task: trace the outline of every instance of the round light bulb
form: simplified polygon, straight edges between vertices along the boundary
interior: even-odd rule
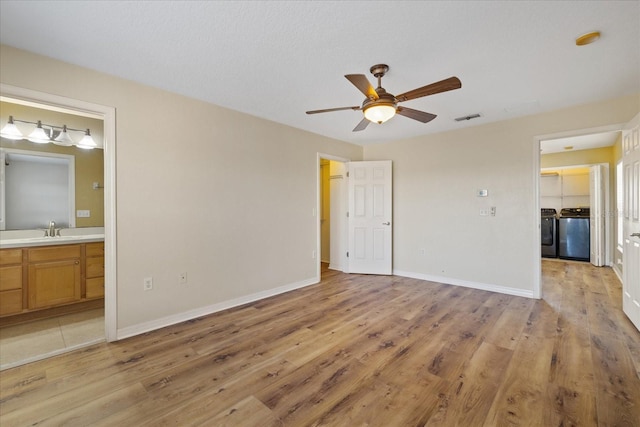
[[[395,106],[382,104],[383,105],[374,105],[366,109],[364,112],[365,117],[372,122],[380,124],[385,122],[394,116],[396,112]]]

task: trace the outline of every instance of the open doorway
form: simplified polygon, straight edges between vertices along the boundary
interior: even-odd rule
[[[90,184],[83,183],[79,191],[87,193],[79,196],[83,205],[89,203],[89,199],[98,204],[81,211],[72,210],[77,223],[68,229],[67,239],[81,239],[75,235],[90,231],[94,237],[97,228],[102,232],[101,253],[96,252],[98,241],[78,246],[86,263],[79,267],[82,283],[88,286],[82,288],[83,310],[67,310],[71,316],[62,320],[55,316],[57,307],[50,314],[58,319],[47,326],[31,326],[31,332],[37,332],[57,322],[60,335],[66,333],[68,337],[63,337],[64,347],[49,341],[48,347],[36,354],[25,352],[23,358],[2,365],[2,369],[41,359],[105,340],[112,341],[116,339],[115,238],[115,109],[108,107],[2,84],[0,88],[1,100],[24,108],[31,108],[47,116],[49,120],[57,114],[65,115],[65,121],[72,116],[77,116],[80,120],[89,119],[99,122],[99,126],[94,124],[96,136],[100,135],[103,145],[99,165],[91,163],[87,168],[90,176],[86,177]],[[30,275],[23,278],[27,285],[27,290],[20,290],[24,303],[21,315],[26,314],[24,324],[29,323],[31,312],[23,309],[43,306],[47,309],[52,308],[28,292]],[[3,127],[7,119],[4,115],[13,113],[3,106]],[[73,323],[88,325],[88,329],[74,329]],[[82,158],[90,157],[89,150],[78,154]],[[94,279],[93,275],[98,276],[97,270],[103,271],[102,276]],[[90,222],[96,220],[102,222],[99,226]],[[76,158],[76,179],[78,176],[78,162]],[[98,170],[99,176],[90,175]],[[7,231],[3,237],[12,233]],[[45,147],[53,144],[41,144]],[[31,272],[31,264],[27,270]],[[100,331],[98,337],[95,331]],[[64,147],[70,149],[77,147]]]
[[[346,181],[347,159],[324,154],[318,154],[318,203],[317,208],[318,216],[318,279],[325,272],[330,270],[337,271],[346,271],[347,223],[347,192]]]
[[[620,151],[621,125],[616,124],[597,128],[541,136],[536,139],[538,154],[537,170],[536,213],[540,222],[537,230],[538,254],[536,261],[541,264],[542,259],[548,260],[559,259],[571,262],[578,261],[589,262],[597,266],[612,266],[613,262],[614,231],[616,224],[616,208],[613,198],[616,193],[615,181],[616,161]],[[585,234],[586,256],[583,249],[578,256],[567,252],[567,234],[561,235],[561,224],[565,233],[570,222],[581,223],[581,233]],[[533,295],[543,297],[539,279]],[[560,245],[563,245],[564,253],[560,253]],[[572,217],[583,218],[575,221]],[[546,245],[556,245],[553,249]],[[549,225],[555,223],[555,229]],[[564,220],[559,219],[566,216]]]

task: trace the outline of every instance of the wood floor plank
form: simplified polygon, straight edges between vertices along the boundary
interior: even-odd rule
[[[526,325],[526,319],[523,319],[522,310],[505,309],[500,316],[493,327],[488,331],[485,340],[498,346],[513,350],[516,346],[524,328]]]
[[[595,366],[600,367],[595,372],[596,396],[598,419],[603,425],[637,426],[640,419],[640,380],[637,376],[627,348],[622,341],[611,336],[593,334],[591,348]]]
[[[272,426],[281,426],[282,424],[279,420],[275,418],[270,410],[259,401],[252,396],[249,396],[236,404],[225,410],[211,419],[204,422],[204,425],[213,425],[221,427],[231,427],[243,425],[259,425],[267,427]]]
[[[552,362],[554,339],[530,335],[523,335],[514,351],[513,356],[505,373],[502,385],[497,390],[490,410],[483,425],[490,426],[512,425],[517,426],[544,426],[543,417],[545,405],[545,395],[548,384],[549,370]]]
[[[640,334],[621,311],[621,286],[610,268],[596,268],[587,263],[542,260],[543,299],[537,300],[395,276],[349,275],[323,268],[323,280],[317,284],[116,342],[98,344],[63,355],[0,372],[0,426],[44,425],[141,426],[197,425],[261,426],[509,426],[587,426],[640,425]]]
[[[455,381],[451,381],[448,391],[440,395],[440,402],[437,412],[427,421],[426,426],[445,425],[478,426],[482,425],[493,403],[496,391],[500,388],[503,376],[512,357],[513,351],[487,343],[483,342],[474,354],[468,361],[462,373]]]

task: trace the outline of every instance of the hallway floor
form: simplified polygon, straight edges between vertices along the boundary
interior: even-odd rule
[[[104,308],[45,319],[0,328],[0,370],[2,370],[49,357],[91,344],[104,341],[105,337],[104,324]]]

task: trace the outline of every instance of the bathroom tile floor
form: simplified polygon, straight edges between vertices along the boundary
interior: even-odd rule
[[[87,311],[0,328],[0,370],[6,369],[49,357],[91,344],[105,340],[104,321],[104,308]]]

